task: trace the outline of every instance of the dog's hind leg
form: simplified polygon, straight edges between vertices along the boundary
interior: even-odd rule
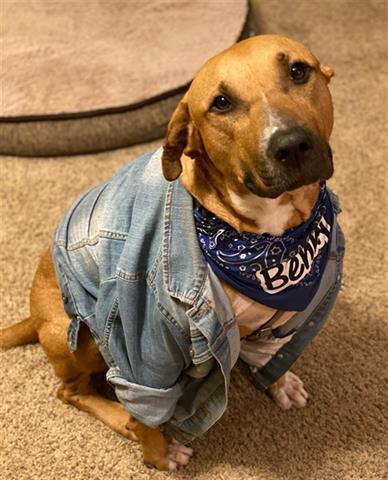
[[[57,324],[55,329],[52,321],[41,328],[39,334],[40,342],[54,368],[56,375],[62,382],[56,395],[62,400],[90,414],[104,423],[118,433],[129,439],[138,440],[142,446],[145,463],[161,470],[173,470],[188,464],[192,454],[192,449],[176,443],[168,441],[159,428],[151,428],[139,422],[129,414],[121,403],[104,397],[97,392],[92,384],[91,378],[93,374],[106,372],[107,367],[86,325],[81,323],[78,335],[78,348],[74,353],[70,352],[67,345],[65,331],[65,322],[60,322],[57,316]]]
[[[61,382],[57,394],[60,399],[95,417],[126,438],[139,440],[144,454],[144,462],[161,470],[174,470],[187,464],[192,454],[191,449],[175,442],[169,442],[158,428],[151,428],[134,419],[119,402],[104,397],[95,390],[91,381],[92,375],[106,373],[107,366],[93,339],[89,329],[85,323],[81,322],[78,334],[77,348],[75,352],[70,352],[67,340],[67,336],[70,320],[64,310],[61,294],[57,283],[50,252],[48,249],[42,258],[33,281],[31,296],[31,319],[8,328],[2,340],[4,346],[15,346],[38,338],[41,345]]]
[[[87,412],[104,423],[118,433],[129,439],[138,440],[136,434],[130,427],[131,417],[129,414],[119,402],[105,398],[95,391],[91,383],[91,378],[89,374],[81,373],[76,376],[68,379],[62,383],[57,392],[57,396],[63,401],[72,405],[83,411]]]
[[[92,415],[126,438],[139,441],[143,449],[144,463],[148,466],[154,466],[161,470],[174,470],[180,467],[187,465],[193,453],[192,449],[168,440],[159,429],[146,426],[131,416],[119,402],[107,399],[96,392],[91,384],[91,376],[86,373],[80,373],[75,376],[73,369],[56,393],[62,401],[74,405],[79,409]],[[61,371],[56,370],[57,375],[65,372],[62,364]]]
[[[74,352],[70,352],[67,343],[67,331],[69,320],[63,309],[49,322],[43,324],[39,332],[39,340],[57,376],[61,382],[57,395],[62,401],[74,405],[79,409],[87,412],[97,418],[117,432],[128,438],[134,439],[135,435],[125,427],[130,418],[129,414],[119,402],[108,399],[99,394],[92,385],[91,378],[93,374],[106,372],[107,367],[86,325],[81,322],[78,338],[78,349]]]

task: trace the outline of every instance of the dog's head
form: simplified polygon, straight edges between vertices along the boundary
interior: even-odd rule
[[[308,49],[301,44],[285,37],[270,35],[263,35],[244,40],[211,59],[203,66],[175,111],[169,124],[162,159],[164,176],[169,180],[177,179],[182,171],[182,155],[189,157],[208,171],[216,171],[218,176],[222,177],[227,188],[239,193],[250,192],[262,197],[275,198],[283,193],[330,177],[333,172],[332,154],[328,143],[333,124],[333,110],[328,84],[333,72],[330,68],[321,65]]]

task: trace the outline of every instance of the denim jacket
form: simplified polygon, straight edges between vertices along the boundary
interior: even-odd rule
[[[68,336],[69,350],[76,351],[78,330],[81,321],[87,324],[108,366],[107,380],[114,388],[118,398],[130,414],[145,424],[154,427],[162,425],[179,441],[187,443],[210,428],[225,412],[231,370],[238,359],[240,348],[239,332],[228,298],[216,276],[209,268],[198,245],[193,216],[193,199],[179,181],[166,182],[161,171],[161,150],[145,155],[123,167],[109,180],[91,189],[76,200],[59,224],[53,242],[53,259],[66,311],[71,318]],[[283,374],[296,359],[324,323],[339,288],[343,243],[333,242],[336,246],[332,253],[334,270],[309,315],[299,315],[292,327],[295,335],[263,369],[252,371],[255,383],[263,390]],[[315,327],[308,326],[315,314]],[[326,308],[316,314],[323,303]]]

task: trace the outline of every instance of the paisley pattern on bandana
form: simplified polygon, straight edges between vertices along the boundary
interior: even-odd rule
[[[302,311],[307,307],[318,289],[322,275],[325,269],[329,255],[334,214],[332,205],[325,184],[322,183],[319,197],[310,217],[306,222],[294,228],[286,230],[282,235],[258,234],[245,232],[239,233],[229,225],[198,204],[194,209],[194,217],[199,244],[207,261],[215,273],[238,291],[264,305],[281,310]]]

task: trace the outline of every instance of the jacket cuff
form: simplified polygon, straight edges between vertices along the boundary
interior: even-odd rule
[[[106,374],[107,381],[112,385],[115,390],[116,395],[127,411],[139,421],[152,428],[159,426],[165,423],[173,416],[178,399],[181,397],[183,390],[183,382],[178,382],[170,388],[154,388],[130,382],[123,377],[118,367],[111,367]]]

